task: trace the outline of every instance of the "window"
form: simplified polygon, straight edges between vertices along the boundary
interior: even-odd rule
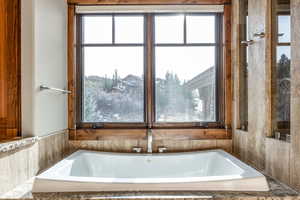
[[[138,127],[173,126],[202,126],[202,123],[212,123],[216,126],[223,125],[219,117],[223,114],[218,108],[222,100],[220,96],[222,89],[220,82],[222,75],[220,68],[222,61],[222,14],[211,13],[207,14],[201,13],[188,13],[184,14],[174,13],[160,14],[80,14],[78,18],[80,30],[77,39],[78,43],[77,48],[78,59],[77,66],[79,72],[77,77],[79,98],[77,99],[78,109],[77,123],[78,127],[88,126],[97,127],[113,126],[124,127]]]
[[[291,90],[290,85],[290,78],[291,50],[291,30],[290,26],[291,22],[290,13],[290,2],[288,1],[282,2],[278,1],[277,8],[277,31],[278,33],[276,51],[276,99],[275,103],[276,107],[276,114],[275,118],[277,122],[277,126],[276,129],[281,132],[287,133],[290,128],[290,97],[291,99],[290,90]]]

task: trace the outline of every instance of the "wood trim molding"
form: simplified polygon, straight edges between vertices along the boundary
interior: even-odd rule
[[[0,141],[9,141],[18,136],[18,131],[20,130],[16,129],[6,129],[0,128]]]
[[[232,84],[231,55],[231,25],[232,17],[231,19],[232,10],[232,6],[230,5],[225,5],[224,8],[224,43],[225,47],[224,54],[224,70],[225,91],[224,89],[225,97],[225,126],[231,129],[232,125],[232,98],[233,100]]]
[[[76,114],[76,67],[75,63],[76,57],[76,33],[75,29],[76,25],[75,26],[76,21],[75,16],[75,6],[73,5],[69,5],[68,8],[68,62],[68,90],[72,92],[68,96],[68,128],[71,129],[75,129],[76,127],[76,118],[75,120]]]
[[[231,0],[68,0],[68,4],[87,5],[163,5],[186,4],[205,5],[219,5],[231,3]]]

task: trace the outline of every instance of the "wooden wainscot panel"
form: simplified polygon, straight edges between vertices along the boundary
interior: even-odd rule
[[[18,135],[18,129],[12,129],[0,128],[0,139],[3,143],[4,142],[7,140],[13,140],[19,137],[15,137]]]
[[[155,140],[192,140],[211,139],[231,139],[231,130],[219,129],[153,129],[153,135]]]
[[[129,140],[136,140],[141,139],[141,140],[146,138],[146,129],[79,129],[77,130],[71,130],[70,133],[70,139],[73,140],[120,140],[124,139]]]
[[[0,3],[0,129],[3,129],[0,133],[0,139],[8,139],[16,137],[20,134],[21,126],[21,76],[20,39],[20,26],[20,0],[11,0],[7,1],[3,0]]]
[[[290,143],[289,143],[271,138],[267,138],[266,141],[266,172],[273,177],[289,185],[290,181]]]
[[[208,5],[206,4],[215,5],[219,5],[232,2],[230,1],[232,0],[68,0],[68,3],[71,4],[93,5],[115,5],[119,4],[136,5],[149,5],[158,4],[162,5],[175,4],[189,4]]]

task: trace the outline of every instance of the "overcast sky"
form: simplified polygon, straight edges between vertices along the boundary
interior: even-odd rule
[[[144,51],[143,47],[86,47],[84,52],[85,58],[85,76],[95,75],[104,77],[106,75],[110,78],[117,68],[121,79],[130,74],[142,76],[144,68]],[[210,67],[215,66],[215,58],[214,47],[156,47],[155,51],[156,55],[155,58],[156,76],[163,79],[167,71],[176,73],[182,81],[191,79]],[[164,17],[160,16],[155,18],[155,37],[157,43],[182,43],[183,39],[183,15]],[[117,43],[143,43],[144,37],[144,32],[143,28],[144,24],[143,17],[136,16],[132,17],[115,17],[116,31],[115,37]],[[112,18],[108,16],[106,17],[85,17],[84,29],[86,30],[84,40],[85,43],[112,43]],[[214,42],[214,17],[210,16],[187,16],[187,42]],[[281,42],[289,42],[290,40],[290,24],[290,16],[280,16],[279,25],[279,33],[285,33],[279,40]],[[290,57],[290,47],[277,47],[278,60],[283,53]]]
[[[95,75],[104,77],[106,75],[110,78],[116,68],[121,78],[130,74],[142,76],[144,63],[143,47],[86,47],[84,52],[85,60],[85,76]],[[176,73],[182,81],[191,79],[207,69],[215,65],[215,47],[156,47],[155,52],[155,57],[156,75],[160,78],[164,78],[167,71]],[[156,32],[155,37],[157,43],[183,43],[183,15],[177,16],[161,17],[156,17],[155,22],[155,28]],[[214,22],[215,20],[213,16],[195,16],[191,17],[187,16],[187,42],[195,42],[200,43],[202,42],[213,43],[215,36],[214,32],[215,26]],[[131,43],[143,43],[144,38],[143,29],[143,17],[116,17],[116,33],[115,38],[118,43],[130,42]],[[112,21],[111,17],[87,17],[85,20],[85,31],[84,43],[111,43],[112,39]]]
[[[284,35],[279,37],[279,42],[290,42],[291,35],[290,30],[290,16],[279,16],[278,21],[279,21],[278,28],[278,33],[280,34],[284,34]],[[290,58],[291,56],[290,47],[285,46],[285,47],[282,46],[277,48],[277,60],[279,60],[282,54],[284,54],[288,57]]]

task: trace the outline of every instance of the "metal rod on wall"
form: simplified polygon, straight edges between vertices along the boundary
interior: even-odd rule
[[[61,92],[64,94],[71,94],[71,91],[66,90],[57,88],[51,87],[44,85],[40,85],[40,89],[41,91],[44,90],[50,90],[54,91]]]

